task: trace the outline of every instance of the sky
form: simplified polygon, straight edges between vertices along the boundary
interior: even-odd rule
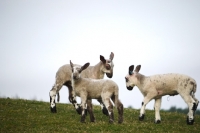
[[[8,0],[0,0],[0,66],[0,97],[8,97],[13,98],[18,97],[24,99],[34,99],[49,102],[49,92],[55,81],[55,74],[61,65],[68,64],[71,59],[73,63],[82,65],[89,61],[91,66],[96,64],[100,61],[99,56],[102,55],[106,58],[109,58],[110,53],[114,52],[114,74],[112,80],[118,84],[119,88],[119,97],[125,107],[132,107],[138,109],[140,108],[143,97],[138,88],[134,87],[133,91],[127,91],[125,83],[125,77],[128,72],[128,66],[141,64],[140,73],[147,76],[158,74],[171,73],[179,73],[188,75],[196,80],[197,84],[196,98],[200,100],[200,90],[198,87],[200,83],[200,25],[200,0],[143,0],[139,1],[135,0],[108,0],[87,0],[83,1],[73,0],[59,0],[55,1],[51,0]],[[180,96],[163,96],[161,109],[168,109],[172,106],[179,108],[187,108],[186,104]],[[60,91],[61,103],[69,103],[67,87],[63,86]],[[153,109],[154,99],[145,107],[148,109]],[[95,99],[93,103],[98,105]]]

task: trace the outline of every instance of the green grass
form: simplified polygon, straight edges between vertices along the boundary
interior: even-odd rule
[[[114,124],[108,124],[108,117],[102,114],[99,106],[94,106],[94,114],[96,118],[96,123],[91,123],[88,115],[85,123],[80,123],[80,115],[77,114],[71,104],[57,104],[57,114],[50,113],[49,103],[45,102],[34,101],[19,99],[10,99],[0,98],[0,133],[6,133],[10,132],[21,133],[25,132],[30,133],[32,132],[37,133],[67,132],[74,133],[72,132],[80,133],[94,133],[98,132],[105,133],[119,132],[126,133],[140,132],[155,133],[167,132],[171,133],[175,133],[179,132],[184,133],[193,132],[191,133],[196,133],[200,131],[200,115],[195,115],[195,121],[194,125],[186,125],[186,116],[185,114],[173,112],[173,113],[161,111],[161,116],[162,120],[161,124],[154,124],[154,110],[146,110],[146,115],[144,121],[139,121],[138,118],[139,114],[139,110],[127,108],[124,109],[124,124],[117,124],[117,111],[118,110],[114,109],[115,116],[115,120]]]

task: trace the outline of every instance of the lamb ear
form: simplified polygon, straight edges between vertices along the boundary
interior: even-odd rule
[[[132,66],[129,66],[129,72],[128,70],[129,75],[132,75],[133,73],[134,65],[130,65]]]
[[[85,64],[81,67],[81,71],[85,70],[90,64],[89,62]]]
[[[70,59],[70,65],[72,69],[74,65],[71,61]]]
[[[135,72],[139,72],[141,67],[141,65],[137,65],[135,71]]]
[[[112,61],[114,57],[114,53],[112,51],[110,55],[110,60]]]
[[[105,65],[106,61],[105,58],[103,57],[105,56],[100,55],[100,59]]]

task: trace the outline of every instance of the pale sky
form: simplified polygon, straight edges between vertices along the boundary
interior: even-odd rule
[[[49,92],[55,81],[55,75],[60,66],[68,64],[70,59],[74,63],[82,65],[88,61],[93,66],[100,61],[98,56],[102,55],[107,59],[112,51],[115,55],[113,61],[115,66],[114,71],[113,80],[119,85],[119,97],[125,107],[131,106],[138,109],[140,108],[143,97],[136,86],[131,92],[126,89],[125,80],[124,78],[128,71],[130,65],[142,65],[140,72],[147,76],[156,74],[173,73],[180,73],[188,75],[194,78],[197,83],[197,89],[196,96],[200,101],[200,91],[199,87],[200,81],[200,24],[200,0],[144,0],[140,1],[132,0],[108,0],[87,0],[83,1],[73,0],[59,0],[55,1],[49,0],[0,0],[0,66],[0,76],[0,97],[14,97],[18,96],[24,99],[35,99],[49,102]],[[172,105],[181,108],[187,108],[186,104],[180,96],[169,97],[169,96],[162,97],[162,104],[161,109],[169,109]],[[68,96],[68,91],[66,87],[63,87],[60,92],[61,98],[61,103],[69,103]],[[153,109],[154,101],[151,101],[147,106],[148,109]],[[93,104],[98,104],[94,99]]]

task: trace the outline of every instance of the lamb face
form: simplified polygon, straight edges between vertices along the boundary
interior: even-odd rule
[[[80,66],[76,66],[72,68],[72,75],[74,80],[78,80],[80,77],[81,67]]]
[[[128,73],[125,78],[126,84],[126,86],[128,90],[132,90],[135,85],[136,85],[137,81],[137,77],[136,76],[137,72],[135,70],[135,74],[133,71],[134,69],[134,65],[131,65],[129,68]]]
[[[91,63],[87,63],[82,66],[76,65],[74,65],[71,61],[70,59],[70,63],[72,71],[72,77],[74,80],[78,80],[81,76],[81,72],[87,68],[90,64]]]
[[[135,85],[132,83],[131,82],[129,79],[130,78],[126,76],[125,78],[126,82],[126,86],[128,90],[132,90]]]
[[[114,63],[113,62],[114,55],[113,52],[111,52],[110,57],[109,59],[105,59],[104,57],[100,55],[100,60],[101,60],[103,64],[103,68],[102,66],[101,70],[104,74],[105,72],[108,78],[112,78],[113,74]]]

